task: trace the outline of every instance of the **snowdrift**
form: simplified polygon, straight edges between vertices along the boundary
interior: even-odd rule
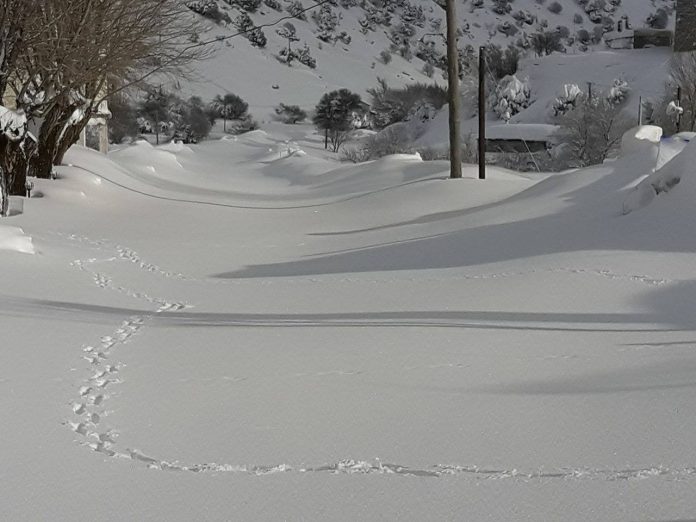
[[[22,253],[31,254],[35,254],[35,249],[31,237],[27,236],[21,228],[12,226],[0,225],[0,250],[7,250]]]
[[[651,204],[657,198],[673,191],[668,197],[663,197],[663,206],[668,205],[673,212],[681,212],[688,213],[693,211],[693,203],[696,197],[696,184],[693,171],[696,160],[696,143],[690,134],[683,134],[666,141],[663,147],[667,150],[658,158],[657,169],[639,183],[626,199],[623,206],[623,213],[628,214]]]

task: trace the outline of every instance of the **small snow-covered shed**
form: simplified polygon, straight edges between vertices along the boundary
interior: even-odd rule
[[[557,125],[543,124],[504,124],[488,126],[486,130],[486,149],[487,153],[531,153],[547,151],[554,145],[559,129]]]
[[[616,49],[639,49],[653,47],[671,47],[674,39],[674,33],[670,30],[666,30],[646,28],[637,28],[639,29],[618,30],[609,32],[604,35],[605,42],[609,48]]]

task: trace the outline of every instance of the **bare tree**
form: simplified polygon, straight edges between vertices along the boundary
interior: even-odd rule
[[[32,120],[40,123],[37,152],[31,160],[31,170],[39,177],[49,177],[54,164],[60,162],[66,150],[77,141],[82,130],[109,92],[142,78],[145,71],[165,72],[184,67],[187,63],[207,52],[205,48],[193,46],[185,38],[195,30],[192,19],[184,15],[186,7],[176,0],[122,0],[115,2],[92,0],[43,0],[27,21],[38,33],[34,42],[22,53],[12,85],[18,104]]]
[[[623,113],[621,107],[611,103],[605,98],[595,97],[597,98],[586,98],[573,109],[557,119],[561,129],[560,134],[568,148],[573,162],[580,166],[586,166],[602,163],[619,144],[623,135],[634,123]]]
[[[9,194],[24,195],[28,161],[33,149],[31,141],[28,136],[24,113],[19,113],[3,108],[0,117],[1,124],[0,133],[0,215],[6,215],[8,208]],[[28,23],[29,17],[37,6],[36,0],[0,0],[0,102],[4,102],[9,83],[16,74],[19,59],[28,46],[32,45],[36,35]]]

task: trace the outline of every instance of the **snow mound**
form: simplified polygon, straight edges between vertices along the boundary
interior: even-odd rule
[[[159,149],[170,152],[193,152],[192,148],[186,145],[180,141],[173,141],[160,146],[159,145]]]
[[[636,127],[626,132],[622,138],[621,147],[621,152],[622,156],[649,151],[656,151],[658,145],[662,136],[663,131],[661,127],[649,125],[645,125]]]
[[[27,236],[21,228],[9,226],[0,225],[0,250],[6,250],[29,254],[35,254],[35,249],[31,237]]]
[[[373,162],[377,165],[382,164],[387,164],[408,161],[422,162],[423,161],[420,153],[417,152],[412,154],[395,154],[387,155]]]
[[[659,196],[671,192],[674,188],[674,195],[670,194],[669,205],[678,211],[686,213],[692,212],[693,202],[696,198],[696,187],[694,171],[696,167],[696,141],[692,141],[684,146],[683,150],[675,155],[660,168],[647,177],[629,194],[624,203],[623,213],[627,214],[642,208],[650,204]]]

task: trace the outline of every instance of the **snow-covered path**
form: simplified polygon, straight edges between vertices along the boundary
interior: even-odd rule
[[[503,173],[483,189],[467,179],[455,188],[427,163],[422,169],[404,157],[363,172],[356,168],[309,176],[300,191],[279,167],[272,179],[244,181],[259,175],[253,144],[210,144],[205,159],[183,150],[178,183],[207,182],[191,164],[216,164],[215,155],[248,161],[250,166],[236,174],[235,192],[213,198],[243,206],[245,187],[253,187],[253,205],[265,207],[260,186],[290,182],[284,209],[238,209],[152,199],[107,183],[79,168],[61,170],[62,180],[40,187],[45,197],[30,201],[25,214],[12,219],[34,238],[37,256],[8,252],[0,259],[0,325],[5,339],[0,354],[1,425],[0,518],[10,520],[65,519],[272,520],[424,519],[471,520],[677,520],[695,513],[696,452],[694,448],[695,290],[692,239],[685,237],[677,250],[658,251],[647,221],[666,230],[653,214],[617,221],[615,209],[595,210],[622,198],[606,189],[607,168],[536,186]],[[645,250],[569,249],[563,229],[543,238],[521,234],[515,245],[500,224],[528,220],[533,213],[546,232],[574,221],[575,243],[606,245],[613,233],[632,245],[645,233]],[[131,178],[95,155],[78,151],[70,157],[78,165],[148,193],[186,198],[180,187],[147,182],[143,173]],[[468,231],[488,226],[494,262],[468,263]],[[388,257],[424,237],[447,238],[408,262]],[[594,209],[585,220],[557,209],[578,189],[572,207]],[[547,241],[543,256],[521,256],[523,243]],[[603,198],[589,197],[586,187],[594,185],[605,191]],[[361,229],[366,232],[326,235],[328,231]],[[659,238],[662,245],[676,244],[676,235]],[[590,228],[605,219],[606,230]]]

